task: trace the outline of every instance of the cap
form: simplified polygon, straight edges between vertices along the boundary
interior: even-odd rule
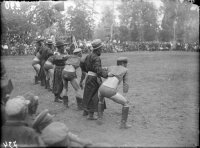
[[[42,111],[35,119],[33,123],[33,126],[31,126],[35,129],[40,132],[47,126],[51,123],[53,122],[53,115],[49,114],[49,110],[47,109],[46,109]]]
[[[46,40],[42,37],[38,37],[37,39],[36,37],[36,42],[40,42]]]
[[[29,100],[24,100],[26,99],[22,96],[18,96],[12,99],[9,99],[6,104],[5,109],[7,115],[10,116],[16,115],[20,113],[24,107],[25,109],[26,105],[27,107],[30,102]]]
[[[100,39],[97,39],[93,40],[92,44],[93,50],[96,50],[103,46],[102,41]]]
[[[58,122],[53,122],[45,128],[44,129],[42,132],[41,137],[45,144],[50,145],[52,145],[56,143],[62,142],[66,137],[68,133],[68,129],[64,123]]]
[[[128,62],[128,58],[126,57],[119,57],[117,60],[117,62]]]
[[[82,51],[82,49],[80,48],[76,48],[73,52],[73,53],[77,53]]]

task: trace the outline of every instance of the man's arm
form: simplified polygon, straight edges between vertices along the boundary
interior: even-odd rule
[[[123,77],[123,92],[126,93],[127,93],[129,89],[128,80],[128,70]]]
[[[101,61],[100,57],[95,57],[94,60],[93,68],[94,72],[98,73],[96,74],[104,78],[107,78],[108,76],[108,72],[104,69],[102,68]]]

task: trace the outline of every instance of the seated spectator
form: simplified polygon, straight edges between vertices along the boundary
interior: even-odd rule
[[[25,120],[28,114],[28,105],[30,102],[31,101],[27,100],[22,96],[19,96],[8,100],[5,107],[5,111],[7,116],[7,120],[5,124],[2,128],[2,142],[16,142],[17,146],[20,147],[33,147],[44,146],[44,143],[39,135],[31,128],[26,124]]]
[[[31,127],[34,120],[34,113],[35,115],[38,107],[39,102],[37,101],[39,101],[39,97],[34,95],[35,94],[33,94],[29,92],[25,94],[24,97],[25,99],[30,101],[29,105],[28,106],[28,115],[26,119],[27,124]]]
[[[68,147],[72,146],[73,147],[73,143],[71,142],[75,142],[74,144],[77,143],[84,147],[87,146],[91,145],[91,142],[86,140],[84,140],[80,138],[76,135],[70,132],[69,130],[64,123],[56,122],[52,122],[52,123],[48,125],[48,126],[44,128],[41,135],[42,139],[48,147],[55,147],[53,146],[60,147]]]
[[[51,123],[53,122],[53,115],[50,114],[48,109],[46,109],[42,111],[35,119],[32,126],[36,131],[37,132],[41,134],[42,130]]]

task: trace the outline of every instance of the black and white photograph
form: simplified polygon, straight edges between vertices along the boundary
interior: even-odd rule
[[[1,1],[1,131],[1,148],[52,147],[79,147],[83,148],[102,147],[199,147],[199,31],[199,6],[195,3],[199,0],[72,0],[54,1]]]

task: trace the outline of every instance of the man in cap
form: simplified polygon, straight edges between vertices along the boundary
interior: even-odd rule
[[[91,142],[87,140],[79,138],[78,136],[70,132],[69,130],[64,123],[58,122],[53,122],[50,124],[42,130],[42,134],[41,135],[42,139],[45,143],[47,146],[52,147],[68,147],[72,146],[73,148],[73,142],[77,143],[84,147],[92,144],[91,143]]]
[[[117,59],[117,66],[112,66],[108,67],[108,72],[110,72],[113,76],[114,77],[109,77],[103,82],[98,91],[99,100],[98,107],[98,122],[96,122],[100,124],[103,123],[102,120],[103,115],[102,110],[102,106],[105,97],[110,99],[117,103],[122,105],[122,116],[120,128],[127,129],[125,128],[130,128],[131,126],[126,124],[128,116],[129,109],[128,100],[123,96],[119,93],[117,92],[117,88],[121,81],[123,81],[123,92],[126,93],[127,93],[129,88],[128,81],[128,71],[127,67],[128,59],[125,57],[121,57]]]
[[[45,69],[44,65],[48,58],[53,55],[53,43],[49,38],[46,43],[46,46],[42,49],[44,50],[40,50],[40,56],[41,54],[40,60],[41,66],[40,70],[39,75],[41,79],[41,83],[43,86],[44,84],[46,89],[50,89],[50,85],[49,82],[50,76],[49,78],[48,73],[49,75],[48,70]]]
[[[21,96],[17,96],[17,97],[8,100],[5,107],[5,111],[8,119],[5,124],[2,128],[2,139],[1,139],[3,143],[8,142],[12,142],[16,141],[16,144],[20,147],[26,147],[30,146],[33,147],[44,146],[44,144],[42,140],[38,134],[31,128],[26,124],[25,119],[28,113],[28,104],[31,102],[27,100],[25,100],[25,98]]]
[[[97,111],[98,101],[98,97],[97,95],[98,89],[102,82],[101,77],[106,78],[108,77],[108,72],[104,69],[102,68],[100,56],[103,48],[103,45],[100,39],[95,39],[92,43],[93,48],[93,52],[86,56],[84,63],[85,64],[81,64],[82,70],[87,72],[88,74],[87,79],[86,77],[84,92],[83,97],[82,106],[84,110],[83,114],[84,116],[88,114],[89,114],[88,119],[90,120],[94,120],[98,119],[93,116],[95,111]],[[80,85],[82,85],[81,82]]]
[[[76,72],[76,70],[80,65],[80,63],[82,55],[82,49],[80,48],[76,48],[73,52],[74,56],[69,57],[65,63],[65,66],[62,73],[62,77],[64,86],[63,89],[62,93],[63,97],[64,104],[68,109],[68,97],[67,93],[68,89],[68,81],[70,82],[75,91],[77,104],[78,110],[81,110],[82,97],[81,93],[81,89],[78,83]],[[85,72],[82,71],[82,75],[86,75],[85,74]],[[80,76],[82,77],[84,76]]]
[[[40,56],[41,56],[39,52],[41,50],[42,50],[43,45],[42,44],[42,43],[44,39],[43,38],[39,38],[37,39],[36,40],[36,47],[35,56],[32,62],[32,65],[35,71],[36,71],[35,80],[35,84],[38,84],[39,83],[39,79],[40,79],[38,75],[40,70],[40,66],[41,68],[40,63]]]
[[[65,65],[65,61],[68,59],[69,55],[65,55],[64,52],[64,46],[66,45],[68,44],[66,44],[61,41],[57,41],[55,46],[56,46],[58,50],[58,54],[56,55],[50,56],[47,61],[46,60],[45,66],[49,68],[47,69],[53,69],[55,64],[53,83],[53,88],[52,92],[54,93],[55,97],[55,98],[54,102],[62,103],[62,99],[61,96],[60,96],[63,89],[62,72],[63,68],[64,70]]]

